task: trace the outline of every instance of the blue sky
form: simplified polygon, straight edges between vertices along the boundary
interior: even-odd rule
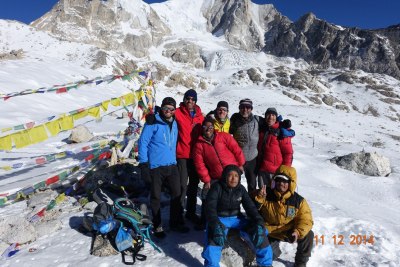
[[[253,0],[253,2],[260,4],[271,3],[284,15],[293,21],[297,20],[301,16],[309,12],[313,12],[317,17],[342,26],[366,28],[381,28],[396,24],[400,24],[400,0]],[[58,0],[7,0],[2,2],[0,9],[0,19],[13,19],[29,23],[38,18],[50,9]],[[146,0],[147,3],[164,2],[160,0]],[[101,0],[91,0],[95,2]]]

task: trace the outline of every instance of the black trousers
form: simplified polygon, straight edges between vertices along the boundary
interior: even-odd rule
[[[192,159],[177,159],[177,164],[179,172],[180,177],[181,189],[181,206],[183,210],[185,203],[185,198],[187,195],[186,208],[186,214],[196,214],[197,197],[197,193],[199,182],[199,177],[196,171],[195,166]]]
[[[295,264],[306,264],[310,258],[313,246],[314,233],[311,229],[310,232],[302,239],[297,240],[298,245],[297,248],[295,259]],[[279,247],[279,243],[281,240],[276,239],[268,237],[271,247],[273,251],[273,258],[274,260],[278,258],[281,254],[282,253]]]
[[[250,161],[246,161],[243,167],[244,167],[244,173],[247,181],[248,189],[248,193],[250,194],[256,190],[257,178],[256,172],[257,162],[257,157]]]
[[[163,184],[169,188],[170,192],[170,224],[174,224],[183,222],[183,217],[181,208],[180,203],[180,198],[181,192],[179,174],[178,169],[176,165],[169,166],[164,166],[153,169],[150,170],[151,180],[151,196],[150,203],[153,217],[153,221],[154,229],[161,225],[161,214],[160,201],[162,188]]]

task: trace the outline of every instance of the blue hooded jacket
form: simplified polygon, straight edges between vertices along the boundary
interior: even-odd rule
[[[172,124],[172,128],[164,121],[161,118],[159,114],[156,114],[154,122],[150,124],[146,122],[142,131],[139,141],[138,145],[139,149],[139,163],[149,163],[150,170],[162,166],[176,165],[176,149],[178,133],[178,128],[175,119]]]

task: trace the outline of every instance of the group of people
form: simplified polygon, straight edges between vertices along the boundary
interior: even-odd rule
[[[311,211],[305,199],[295,192],[297,180],[296,170],[292,167],[293,151],[291,140],[295,134],[291,127],[291,120],[283,120],[275,108],[267,108],[264,118],[253,114],[253,102],[247,98],[239,101],[239,112],[235,113],[229,118],[229,104],[225,101],[218,102],[216,109],[204,116],[197,102],[197,93],[193,88],[185,92],[183,100],[178,106],[172,97],[165,97],[158,112],[148,115],[139,142],[139,165],[143,178],[150,188],[150,204],[153,217],[154,235],[159,238],[164,238],[166,234],[162,226],[160,201],[163,185],[168,188],[170,195],[170,230],[185,233],[189,231],[184,218],[193,222],[198,230],[206,229],[206,242],[202,255],[205,260],[205,266],[219,266],[220,256],[230,228],[239,229],[243,237],[255,251],[258,266],[272,266],[272,261],[280,256],[279,241],[298,243],[294,266],[305,266],[311,255],[313,240]],[[200,180],[204,183],[201,195],[202,202],[201,215],[196,215],[197,193]],[[247,181],[247,191],[240,182],[240,178],[243,173]],[[240,211],[241,204],[246,212],[246,217]]]

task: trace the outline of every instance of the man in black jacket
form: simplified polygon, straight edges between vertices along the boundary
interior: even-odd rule
[[[272,266],[272,250],[267,237],[268,231],[263,227],[264,222],[257,209],[243,185],[240,184],[241,170],[235,165],[229,165],[224,168],[220,181],[213,184],[208,193],[206,201],[207,237],[207,243],[201,256],[205,259],[204,266],[219,266],[219,262],[228,231],[231,228],[241,230],[241,234],[249,244],[255,251],[258,266]],[[249,218],[245,218],[240,211],[240,204],[242,204]]]

